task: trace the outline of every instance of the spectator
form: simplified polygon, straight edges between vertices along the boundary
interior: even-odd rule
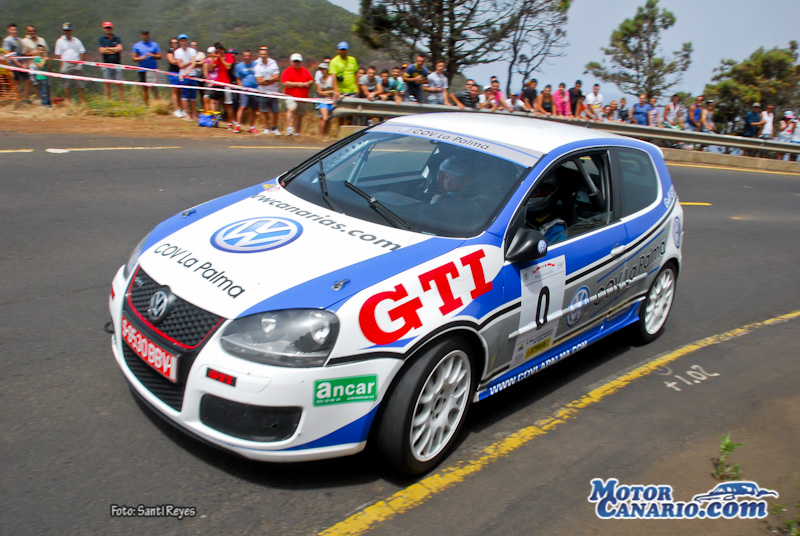
[[[594,84],[592,92],[585,98],[585,104],[587,107],[588,115],[595,120],[602,120],[603,96],[599,91],[600,87],[599,84]]]
[[[156,42],[150,41],[150,33],[147,29],[140,32],[141,40],[133,45],[132,50],[132,60],[138,62],[139,67],[143,69],[158,69],[157,61],[162,59],[161,48]],[[159,81],[156,71],[145,71],[139,70],[138,75],[139,81],[155,84]],[[146,86],[142,86],[142,96],[146,107],[149,105],[149,88]],[[153,92],[154,98],[159,99],[158,87],[153,87]]]
[[[361,97],[371,101],[378,99],[380,94],[382,94],[384,90],[380,78],[376,74],[376,68],[373,66],[369,66],[366,72],[359,80],[359,93]]]
[[[402,74],[402,68],[397,66],[392,68],[392,74],[391,78],[395,83],[395,90],[400,98],[400,101],[395,102],[401,102],[405,94],[406,86]]]
[[[574,87],[569,89],[570,107],[573,116],[577,117],[579,115],[579,111],[577,107],[578,100],[584,96],[581,90],[582,82],[581,80],[576,80]]]
[[[530,112],[534,110],[534,104],[538,93],[536,88],[539,82],[534,78],[529,81],[522,90],[521,99],[523,104],[524,110]]]
[[[366,71],[363,67],[359,67],[357,71],[355,76],[357,83],[357,91],[355,96],[358,98],[365,98],[365,97],[362,91],[359,83],[362,77],[366,75]]]
[[[702,114],[704,97],[703,95],[696,96],[695,102],[689,108],[687,114],[685,125],[685,129],[688,131],[698,131],[699,127],[699,121]]]
[[[259,59],[255,63],[255,75],[259,92],[277,94],[279,89],[278,84],[281,74],[280,70],[275,60],[269,57],[269,51],[266,45],[260,47],[259,52]],[[263,132],[265,134],[273,133],[276,137],[281,135],[278,127],[278,115],[280,111],[280,104],[278,99],[274,97],[262,96],[260,99],[260,110],[262,114],[264,127]],[[249,132],[254,133],[258,132],[252,126]],[[287,134],[291,134],[287,128]]]
[[[342,96],[352,96],[356,95],[358,91],[356,77],[356,73],[358,70],[358,64],[356,58],[348,55],[349,45],[346,41],[342,41],[337,45],[338,53],[329,63],[329,72],[336,77],[339,91]]]
[[[191,87],[183,87],[181,91],[181,99],[182,117],[191,120],[196,120],[196,96],[197,90],[192,87],[197,85],[196,81],[187,77],[194,76],[195,72],[197,51],[188,46],[188,38],[187,34],[180,34],[178,37],[180,47],[173,52],[173,56],[178,63],[179,71],[179,80],[181,85]]]
[[[762,117],[763,125],[761,131],[760,138],[767,140],[771,140],[774,136],[774,105],[770,104],[766,106],[766,110],[762,112]]]
[[[403,73],[403,80],[406,85],[406,97],[410,102],[412,96],[414,101],[422,105],[425,101],[423,95],[423,84],[427,83],[427,78],[430,73],[424,65],[425,56],[421,54],[417,54],[414,64],[410,65]]]
[[[517,112],[524,112],[528,111],[524,103],[517,93],[513,92],[510,95],[508,103],[512,107],[513,111]]]
[[[188,47],[195,49],[197,52],[195,59],[196,65],[198,66],[202,65],[202,62],[207,58],[206,53],[203,53],[199,46],[199,43],[196,41],[191,41]],[[196,76],[200,75],[199,71]]]
[[[789,110],[784,112],[784,116],[779,125],[779,132],[777,138],[778,141],[786,143],[790,143],[792,140],[795,128],[795,119],[793,111]],[[788,153],[784,159],[784,153],[780,152],[776,154],[776,160],[792,160]]]
[[[663,125],[668,128],[680,129],[680,119],[682,112],[682,105],[680,102],[680,97],[678,94],[674,94],[671,99],[671,102],[665,106],[663,116]]]
[[[34,61],[32,68],[36,72],[35,77],[37,83],[39,96],[41,105],[47,108],[51,108],[49,85],[50,81],[48,76],[38,73],[43,72],[49,72],[53,71],[50,67],[45,46],[43,45],[37,45],[37,56]]]
[[[244,60],[238,64],[236,68],[236,76],[237,84],[241,86],[254,91],[258,89],[258,84],[255,74],[255,62],[252,62],[251,50],[244,50],[242,54]],[[250,132],[255,132],[255,121],[260,97],[253,94],[245,94],[239,95],[239,105],[235,122],[233,129],[234,134],[240,132],[244,112],[249,109],[250,113]]]
[[[314,80],[309,70],[301,65],[303,59],[300,53],[295,53],[290,56],[292,66],[284,70],[281,76],[281,82],[285,89],[285,93],[292,97],[299,99],[305,99],[309,98],[310,88],[314,82]],[[300,136],[302,125],[302,119],[305,114],[307,107],[307,102],[290,99],[286,99],[287,117],[287,136]],[[374,76],[374,68],[371,68],[373,73]]]
[[[554,115],[554,99],[551,93],[551,85],[547,84],[542,91],[535,100],[534,111],[539,115],[550,117]]]
[[[761,126],[763,125],[761,109],[761,102],[755,102],[752,106],[751,110],[746,114],[745,123],[745,127],[742,136],[754,138],[758,136]]]
[[[324,63],[329,65],[331,58],[327,56],[320,63],[317,67],[317,69],[314,74],[314,78],[315,88],[320,82],[320,80],[323,76],[323,70],[321,66]],[[329,74],[326,66],[326,75]]]
[[[591,121],[596,119],[590,115],[589,108],[585,103],[585,96],[581,95],[578,100],[576,104],[576,108],[578,111],[578,115],[575,117],[578,119]]]
[[[471,79],[467,80],[466,88],[467,89],[450,94],[450,99],[453,104],[459,107],[459,109],[463,110],[467,108],[477,109],[479,106],[479,99],[480,87]]]
[[[32,25],[26,25],[26,37],[21,39],[22,49],[22,55],[25,57],[33,57],[38,55],[38,46],[41,45],[45,47],[46,53],[49,53],[49,48],[45,39],[37,35],[36,27]],[[35,82],[33,75],[26,75],[25,88],[25,100],[30,103],[30,95],[32,82]],[[34,65],[34,59],[25,60],[24,68],[32,69]]]
[[[60,72],[64,74],[76,76],[84,76],[84,72],[81,64],[73,63],[69,63],[76,61],[84,61],[86,49],[80,40],[72,35],[72,27],[70,23],[62,23],[62,29],[63,35],[55,42],[54,53],[57,59],[61,60],[60,65]],[[66,78],[62,78],[62,84],[64,91],[66,100],[71,102],[71,87],[76,87],[79,97],[80,103],[85,104],[85,98],[84,93],[85,81]]]
[[[639,102],[632,107],[630,114],[632,118],[632,123],[644,126],[649,126],[649,113],[652,108],[648,103],[646,94],[641,94],[639,97]]]
[[[621,123],[630,123],[630,118],[629,111],[626,105],[626,99],[627,98],[623,97],[620,99],[620,103],[618,112]]]
[[[651,109],[648,113],[648,124],[652,127],[662,128],[661,117],[661,110],[658,106],[656,97],[650,97],[649,102]]]
[[[203,52],[197,41],[191,41],[188,47],[197,51],[195,58],[195,68],[187,75],[192,77],[201,79],[203,75],[203,70],[202,66],[207,58],[207,54]],[[202,100],[203,90],[201,89],[197,89],[195,98],[197,107],[202,106]],[[196,85],[200,88],[206,87],[207,85],[203,80],[195,80]]]
[[[602,110],[601,115],[599,120],[603,122],[611,122],[611,106],[609,105],[605,105]]]
[[[8,32],[8,36],[3,40],[2,47],[11,54],[22,57],[22,53],[23,47],[22,42],[18,36],[18,26],[14,23],[10,23],[7,28]],[[17,93],[19,99],[23,99],[23,91],[25,84],[29,77],[26,73],[18,71],[12,71]],[[25,68],[23,61],[17,59],[13,56],[8,58],[10,65],[21,68]]]
[[[323,61],[319,66],[317,72],[322,75],[316,79],[316,89],[318,97],[331,99],[335,102],[338,98],[338,94],[337,81],[335,76],[329,73],[329,61]],[[320,116],[319,123],[319,135],[324,139],[331,114],[334,106],[333,103],[318,103],[314,106]]]
[[[209,56],[204,63],[204,78],[226,84],[231,84],[231,79],[229,74],[232,64],[229,59],[233,59],[233,54],[227,54],[224,45],[217,41],[213,46],[208,49]],[[229,126],[233,126],[234,115],[233,108],[233,94],[229,87],[218,84],[210,84],[214,88],[206,92],[206,96],[210,101],[204,106],[208,109],[210,103],[213,110],[220,110],[219,101],[223,101],[226,116],[229,122]]]
[[[446,75],[444,74],[445,62],[440,60],[435,63],[435,71],[429,74],[427,84],[423,86],[423,90],[428,93],[427,102],[431,104],[450,105],[448,94],[449,83]]]
[[[107,21],[102,24],[104,33],[98,40],[99,47],[98,49],[102,56],[102,63],[121,65],[121,54],[123,46],[120,38],[113,33],[113,24]],[[123,80],[122,70],[118,67],[102,67],[102,77],[107,80]],[[105,83],[105,92],[106,98],[110,100],[111,96],[111,83]],[[117,86],[119,100],[123,100],[123,84],[116,84]]]
[[[185,117],[185,113],[181,107],[181,88],[177,87],[181,84],[179,73],[180,69],[178,60],[174,57],[174,53],[179,47],[179,43],[178,39],[174,38],[170,40],[168,51],[165,56],[168,63],[168,77],[169,83],[173,86],[171,92],[171,96],[173,107],[173,116],[180,118]]]
[[[555,109],[555,115],[561,117],[568,117],[572,115],[571,112],[570,95],[565,87],[565,83],[561,82],[557,90],[554,95]]]
[[[500,89],[500,85],[499,81],[496,77],[492,77],[490,84],[490,89],[495,106],[492,112],[501,107],[505,108],[509,112],[513,111],[513,108],[506,102],[504,93]]]
[[[236,75],[237,57],[238,53],[235,48],[229,48],[225,56],[226,63],[230,64],[229,73],[229,79],[233,84],[236,79]],[[227,101],[231,100],[231,114],[228,118],[228,128],[233,128],[235,121],[235,114],[232,110],[238,110],[239,104],[239,94],[229,90],[226,94],[226,111],[227,109]],[[230,99],[228,98],[228,94],[230,94]]]
[[[220,87],[207,81],[217,81],[221,69],[216,61],[218,59],[216,46],[207,47],[206,58],[202,63],[202,78],[208,82],[204,82],[207,89],[203,91],[202,98],[203,104],[203,108],[206,112],[211,111],[219,111],[219,101],[222,100],[223,95]]]
[[[620,115],[620,110],[618,104],[616,100],[612,100],[608,107],[609,109],[607,115],[606,120],[610,122],[622,122]]]
[[[402,92],[397,90],[399,82],[394,78],[390,77],[388,69],[383,69],[380,76],[383,89],[383,93],[379,97],[381,100],[386,101],[393,100],[399,105],[402,101]]]

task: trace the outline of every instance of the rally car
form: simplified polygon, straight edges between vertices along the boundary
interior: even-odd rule
[[[456,440],[470,405],[521,381],[611,333],[624,328],[646,342],[661,335],[673,302],[680,265],[683,213],[659,148],[647,143],[594,130],[524,117],[446,113],[394,118],[342,140],[276,178],[176,214],[146,235],[114,277],[109,301],[114,356],[134,392],[164,418],[198,438],[251,459],[267,461],[313,460],[357,453],[370,442],[397,468],[413,475],[427,471],[442,461]]]

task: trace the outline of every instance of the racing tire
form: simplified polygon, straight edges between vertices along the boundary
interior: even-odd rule
[[[677,274],[675,263],[669,262],[660,271],[648,290],[639,313],[639,319],[634,326],[637,337],[642,343],[648,343],[656,339],[662,334],[673,303],[676,288]]]
[[[463,338],[452,337],[434,344],[419,359],[415,360],[400,378],[389,398],[380,421],[376,437],[377,450],[400,472],[412,475],[422,474],[437,466],[446,456],[456,441],[471,403],[475,381],[474,366],[468,351],[469,346]]]

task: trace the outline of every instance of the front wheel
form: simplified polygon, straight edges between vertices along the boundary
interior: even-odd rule
[[[667,319],[672,307],[676,285],[677,274],[674,264],[670,262],[659,272],[649,289],[639,315],[639,321],[635,324],[638,336],[642,342],[648,343],[657,338],[662,334]]]
[[[376,439],[378,448],[396,469],[409,474],[420,474],[428,471],[440,463],[453,445],[464,422],[471,400],[474,382],[473,364],[468,353],[466,341],[460,338],[450,338],[436,344],[415,361],[401,377],[388,402],[380,422]]]

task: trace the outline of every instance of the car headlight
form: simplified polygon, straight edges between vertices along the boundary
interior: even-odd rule
[[[322,366],[330,354],[338,336],[339,322],[335,314],[325,310],[313,309],[289,309],[252,315],[235,320],[228,325],[221,337],[222,347],[231,354],[253,361],[266,364],[289,367],[309,367]]]
[[[138,260],[146,241],[149,236],[149,233],[137,244],[130,256],[125,266],[123,273],[124,278],[127,279],[130,275],[137,264]]]

